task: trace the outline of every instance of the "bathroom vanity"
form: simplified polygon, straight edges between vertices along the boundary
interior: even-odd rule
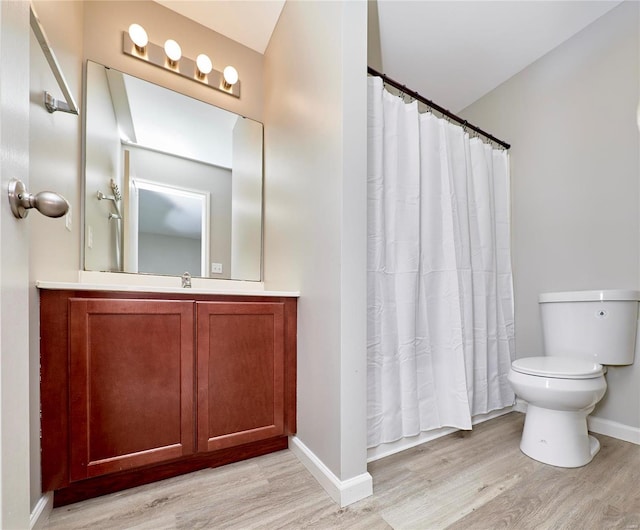
[[[40,288],[41,324],[42,491],[54,491],[54,502],[57,506],[207,467],[213,467],[287,448],[288,436],[296,431],[296,297],[259,293],[236,295],[187,292],[154,292],[56,288]]]

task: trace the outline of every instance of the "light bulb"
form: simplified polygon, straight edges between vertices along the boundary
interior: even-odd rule
[[[205,76],[210,73],[213,67],[211,59],[205,54],[199,54],[196,59],[196,63],[199,77],[203,78]]]
[[[236,69],[232,66],[225,67],[223,72],[225,88],[229,88],[233,85],[238,82],[238,73]]]
[[[138,24],[134,23],[129,26],[128,31],[129,36],[133,42],[139,52],[144,52],[144,49],[148,43],[148,36],[146,32],[142,26]]]
[[[170,62],[170,65],[173,66],[179,61],[182,56],[181,47],[176,41],[172,39],[168,39],[164,44],[164,50]]]

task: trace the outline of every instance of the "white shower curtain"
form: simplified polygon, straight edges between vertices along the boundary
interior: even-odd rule
[[[368,100],[368,446],[372,447],[445,426],[470,429],[473,416],[512,405],[515,397],[507,380],[514,345],[512,280],[510,258],[509,191],[509,167],[507,151],[495,149],[476,138],[471,139],[463,129],[429,113],[419,114],[416,101],[409,104],[385,91],[381,78],[370,76]]]

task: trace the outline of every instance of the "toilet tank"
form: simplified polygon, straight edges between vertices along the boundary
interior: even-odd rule
[[[583,291],[544,293],[539,296],[545,355],[565,356],[582,358],[606,365],[628,365],[634,362],[640,291],[628,290],[602,290],[600,291]]]

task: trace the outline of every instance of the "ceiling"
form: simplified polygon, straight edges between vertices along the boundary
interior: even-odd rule
[[[537,0],[483,1],[378,0],[369,7],[377,8],[378,16],[371,20],[369,31],[379,35],[380,48],[369,52],[381,58],[384,73],[426,97],[455,112],[460,111],[575,34],[621,2],[617,0]],[[283,6],[285,0],[198,0],[157,0],[163,5],[259,52],[264,53]]]
[[[224,35],[262,54],[263,55],[286,0],[155,0],[160,4],[215,31]]]
[[[379,0],[377,4],[380,29],[380,52],[384,73],[453,112],[460,111],[571,37],[621,2],[618,1],[400,1]]]
[[[231,169],[232,165],[232,144],[233,130],[239,117],[231,112],[131,76],[110,70],[111,74],[123,76],[128,110],[134,133],[127,139],[139,145],[219,167]],[[118,123],[125,122],[118,115]]]

